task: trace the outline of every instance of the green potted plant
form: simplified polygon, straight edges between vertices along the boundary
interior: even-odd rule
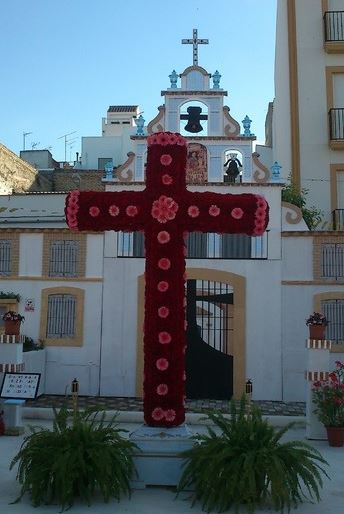
[[[14,311],[10,310],[10,311],[5,312],[2,317],[4,321],[5,334],[8,335],[19,335],[20,331],[20,327],[21,323],[25,320],[24,316]]]
[[[215,424],[216,429],[208,427],[208,434],[194,436],[195,446],[181,454],[186,460],[178,490],[193,489],[193,505],[198,499],[202,504],[202,508],[208,512],[215,510],[221,513],[233,507],[233,511],[238,511],[244,505],[248,514],[252,514],[256,509],[268,505],[281,512],[297,505],[307,499],[307,492],[311,500],[319,500],[319,490],[322,486],[322,473],[328,476],[322,465],[328,464],[316,449],[301,441],[281,442],[281,438],[294,423],[288,424],[285,428],[277,430],[262,418],[261,412],[253,406],[248,413],[245,398],[243,397],[238,408],[233,400],[231,404],[231,415],[229,419],[218,412],[208,413],[209,420]]]
[[[316,407],[315,411],[321,423],[323,423],[326,429],[329,443],[330,446],[341,447],[344,443],[344,364],[340,361],[335,361],[336,369],[329,374],[327,379],[322,381],[317,381],[313,383],[312,392],[312,399]]]
[[[306,324],[309,328],[309,335],[310,339],[325,339],[325,335],[326,327],[328,324],[326,317],[322,314],[318,312],[315,312],[309,316],[306,320]]]
[[[58,411],[54,410],[53,430],[39,427],[30,427],[31,433],[24,440],[19,452],[11,462],[10,469],[19,462],[17,479],[21,485],[21,492],[16,501],[17,503],[27,491],[30,495],[33,506],[57,503],[65,510],[73,505],[74,499],[78,498],[90,505],[93,495],[100,492],[106,503],[112,498],[119,500],[122,493],[130,495],[130,480],[134,472],[133,453],[136,445],[121,435],[125,430],[119,429],[115,421],[115,416],[109,421],[105,421],[105,411],[100,417],[97,409],[87,409],[83,412],[78,410],[71,412],[65,406]]]

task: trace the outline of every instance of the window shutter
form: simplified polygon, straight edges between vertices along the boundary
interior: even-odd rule
[[[52,242],[50,249],[49,272],[49,276],[66,277],[75,277],[78,273],[78,266],[80,249],[78,241],[61,240],[63,241],[56,241]]]
[[[61,338],[74,337],[75,333],[76,302],[76,298],[72,295],[49,295],[48,302],[47,329],[46,338]]]
[[[329,322],[328,326],[326,328],[326,338],[331,340],[338,344],[344,344],[344,300],[340,299],[334,299],[332,300],[326,300],[321,302],[322,307],[322,311],[325,316]]]
[[[189,232],[187,240],[187,258],[207,258],[207,246],[208,248],[207,239],[207,233],[193,232]]]
[[[144,257],[144,233],[140,231],[133,233],[133,257]]]
[[[11,273],[11,241],[9,240],[0,240],[0,274],[3,275],[10,275]]]
[[[242,259],[247,258],[251,258],[251,237],[245,234],[222,234],[221,239],[221,258]]]

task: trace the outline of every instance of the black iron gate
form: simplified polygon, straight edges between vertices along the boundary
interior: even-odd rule
[[[187,319],[188,323],[187,336],[186,370],[187,374],[186,389],[187,398],[198,399],[231,399],[233,392],[233,361],[231,345],[232,344],[233,322],[232,308],[233,304],[233,291],[230,285],[206,280],[187,280]]]

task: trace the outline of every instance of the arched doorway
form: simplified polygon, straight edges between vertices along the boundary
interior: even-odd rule
[[[233,397],[239,399],[245,390],[246,370],[246,346],[245,323],[246,287],[246,280],[243,276],[233,273],[224,271],[205,268],[186,268],[188,280],[198,280],[211,281],[226,284],[233,290],[233,298],[231,328],[231,338],[229,350],[233,359]],[[138,397],[142,396],[143,372],[143,329],[142,331],[144,316],[144,275],[138,276],[138,312],[137,335],[137,357],[136,380],[136,393]]]
[[[234,294],[232,285],[221,282],[198,279],[188,279],[187,284],[187,341],[186,364],[186,397],[192,399],[230,399],[233,394],[233,305]]]

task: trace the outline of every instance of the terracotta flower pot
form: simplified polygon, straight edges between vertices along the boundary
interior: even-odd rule
[[[318,339],[322,340],[325,339],[326,326],[324,325],[309,325],[309,335],[310,339]]]
[[[5,334],[8,335],[19,335],[20,333],[20,329],[21,321],[19,320],[5,320],[4,323]]]
[[[342,447],[344,443],[344,427],[326,427],[327,434],[329,445],[329,446],[336,447]]]

